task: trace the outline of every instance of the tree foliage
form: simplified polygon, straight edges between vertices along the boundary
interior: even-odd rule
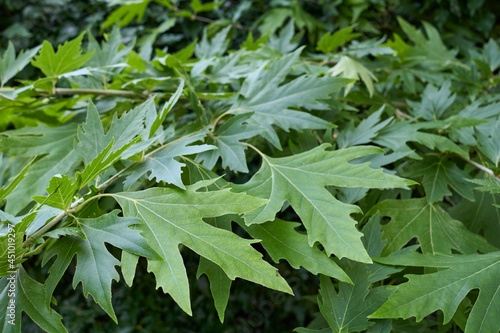
[[[238,331],[250,323],[259,331],[280,330],[303,332],[400,332],[430,330],[498,333],[500,300],[500,102],[499,83],[500,51],[488,5],[469,0],[446,11],[440,1],[436,19],[429,23],[387,15],[413,12],[418,20],[427,18],[430,1],[393,8],[394,1],[226,2],[145,0],[112,2],[101,14],[100,30],[83,28],[59,42],[46,40],[23,51],[9,41],[0,55],[0,296],[2,332],[19,332],[25,328],[55,332],[88,330],[94,323],[76,320],[69,301],[82,294],[88,301],[86,307],[113,320],[101,320],[102,330],[143,328],[152,331],[166,328],[158,318],[198,323],[199,331]],[[287,298],[278,329],[265,320],[280,304],[256,299],[265,287]],[[261,304],[268,304],[268,314],[256,325],[251,316]],[[143,290],[130,301],[117,302],[131,287]],[[134,301],[153,308],[142,322]],[[172,300],[167,308],[155,308],[156,296]],[[231,304],[240,304],[251,314],[238,324],[242,316]],[[465,24],[458,28],[449,17],[463,15]],[[202,303],[211,297],[214,308]],[[294,273],[301,283],[292,283]]]

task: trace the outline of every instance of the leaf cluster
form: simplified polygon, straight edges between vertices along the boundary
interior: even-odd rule
[[[15,302],[15,311],[0,314],[2,332],[20,332],[28,316],[40,329],[50,332],[67,332],[66,309],[56,306],[63,299],[57,291],[66,284],[88,297],[119,326],[123,309],[114,302],[115,285],[146,288],[145,293],[165,293],[186,314],[199,319],[200,297],[212,298],[219,322],[232,321],[231,303],[244,295],[245,286],[259,290],[264,287],[282,294],[302,318],[289,329],[299,332],[398,332],[430,330],[496,333],[500,330],[500,182],[500,96],[498,86],[500,47],[495,38],[470,49],[467,54],[449,47],[453,44],[432,24],[413,25],[402,17],[387,39],[365,24],[370,3],[338,6],[358,23],[333,28],[314,15],[326,2],[309,11],[310,4],[259,4],[252,10],[247,0],[228,10],[219,2],[117,1],[101,27],[108,32],[97,38],[88,30],[60,44],[47,41],[31,49],[17,52],[11,43],[0,56],[0,253],[0,304],[3,310]],[[147,18],[152,8],[161,8],[168,18],[146,34],[127,39],[125,27]],[[190,42],[170,49],[157,47],[168,30],[185,29],[190,19],[195,22]],[[309,283],[296,286],[285,272],[292,271]],[[256,18],[252,29],[246,24],[260,7],[270,9]],[[37,72],[23,81],[17,76],[25,67]],[[143,286],[140,281],[146,274],[153,283]],[[206,283],[201,297],[194,285]]]

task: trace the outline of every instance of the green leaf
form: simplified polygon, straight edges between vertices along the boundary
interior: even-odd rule
[[[21,266],[16,273],[8,277],[4,277],[0,279],[0,310],[0,330],[5,333],[16,332],[21,332],[21,318],[22,312],[26,313],[39,327],[48,332],[67,332],[61,321],[62,317],[45,303],[45,299],[47,293],[44,286],[31,278]],[[8,307],[14,304],[14,316]],[[16,290],[12,293],[12,289]]]
[[[475,253],[479,250],[483,252],[488,252],[495,251],[496,248],[487,243],[482,237],[467,230],[463,223],[452,218],[446,211],[436,204],[429,204],[426,198],[416,198],[405,200],[386,200],[379,203],[370,210],[368,214],[379,212],[381,216],[387,216],[391,218],[390,222],[382,227],[384,239],[388,241],[382,255],[388,255],[400,249],[416,236],[423,253],[429,253],[431,254],[442,253],[448,254],[455,250],[465,254]]]
[[[215,2],[201,3],[200,0],[191,0],[190,5],[191,9],[196,13],[201,12],[211,11],[220,6],[222,4],[219,2]]]
[[[354,262],[344,259],[340,261],[340,265],[346,272],[352,280],[351,284],[343,282],[339,283],[337,293],[330,279],[320,275],[320,286],[318,303],[321,313],[328,323],[333,332],[356,332],[364,330],[374,324],[366,318],[382,305],[393,292],[380,287],[372,287],[373,283],[386,279],[392,274],[399,272],[401,269],[391,267],[387,267],[377,263],[369,264]],[[364,236],[363,241],[368,253],[372,256],[379,256],[386,242],[381,240],[380,219],[380,215],[375,215],[369,221],[363,229]]]
[[[421,31],[416,29],[401,17],[398,17],[398,21],[402,29],[415,44],[415,46],[411,48],[407,54],[408,58],[417,61],[423,61],[432,62],[444,66],[452,64],[468,67],[457,61],[454,55],[455,52],[449,51],[442,41],[438,31],[433,26],[426,22],[423,23],[427,37],[427,39]]]
[[[232,281],[220,266],[200,256],[200,260],[197,272],[197,279],[203,274],[207,276],[210,282],[210,289],[220,321],[223,322],[225,312],[229,299],[229,295],[231,287]],[[181,158],[186,162],[186,166],[188,171],[187,176],[191,185],[199,181],[206,180],[210,180],[205,187],[199,188],[206,191],[222,189],[228,185],[226,181],[213,172],[198,164],[188,158]],[[231,231],[231,222],[241,219],[235,215],[225,215],[221,217],[206,219],[207,222],[216,227]]]
[[[210,282],[210,289],[219,318],[222,324],[225,312],[229,299],[232,280],[227,275],[222,268],[213,262],[208,260],[201,256],[197,272],[197,280],[203,273],[207,276]],[[231,231],[231,223],[234,219],[235,215],[225,215],[225,216],[207,219],[208,222],[215,227],[230,231]],[[208,186],[213,188],[214,184]]]
[[[168,55],[164,52],[164,58],[159,62],[162,64],[172,68],[178,77],[183,79],[186,85],[186,89],[184,89],[184,93],[189,101],[194,111],[201,121],[202,124],[208,124],[208,120],[207,116],[206,111],[197,94],[193,83],[190,75],[187,73],[180,60],[173,55]]]
[[[196,276],[198,280],[201,275],[205,274],[208,278],[210,282],[210,289],[220,321],[223,322],[226,308],[228,303],[232,281],[227,275],[222,268],[213,262],[208,260],[201,256]],[[188,158],[181,158],[185,161],[188,171],[189,183],[192,184],[202,180],[209,180],[213,179],[213,183],[208,182],[205,191],[221,189],[228,184],[216,174],[191,160]],[[205,220],[215,227],[231,231],[231,222],[238,216],[234,215],[225,215],[225,216],[207,219]]]
[[[293,229],[300,225],[300,223],[290,222],[278,219],[262,224],[254,224],[246,227],[243,223],[239,224],[255,239],[261,239],[263,246],[274,261],[279,264],[280,259],[286,259],[290,265],[296,269],[303,267],[313,274],[321,274],[332,277],[344,282],[351,283],[351,280],[336,263],[317,247],[310,247],[307,240],[307,235],[299,233]]]
[[[414,315],[418,321],[437,310],[442,310],[444,315],[444,323],[449,322],[456,311],[460,303],[472,289],[480,289],[479,295],[469,316],[465,329],[465,333],[492,333],[500,330],[500,321],[496,320],[500,317],[500,283],[498,277],[500,273],[500,252],[484,254],[458,255],[425,255],[417,253],[374,259],[378,262],[391,265],[446,268],[435,273],[420,275],[407,275],[409,281],[398,286],[396,291],[382,307],[369,317],[376,318],[395,318],[400,317],[405,319]]]
[[[189,288],[186,273],[178,247],[181,243],[200,255],[220,266],[231,280],[238,277],[281,291],[291,293],[291,289],[281,277],[276,277],[274,268],[261,259],[261,255],[250,246],[254,241],[243,239],[228,231],[213,227],[203,222],[202,218],[219,216],[227,214],[240,214],[262,205],[266,201],[243,194],[232,193],[229,189],[207,192],[196,192],[200,188],[212,184],[214,180],[200,182],[183,190],[171,188],[154,188],[137,192],[125,192],[112,194],[123,209],[125,216],[139,217],[145,222],[139,228],[150,242],[151,247],[162,256],[163,260],[148,260],[148,270],[156,274],[157,288],[162,287],[165,293],[169,293],[184,311],[190,314]],[[154,235],[162,235],[161,239]]]
[[[450,125],[452,126],[450,132],[455,140],[470,146],[474,146],[477,145],[477,141],[474,135],[475,130],[482,132],[489,132],[498,118],[498,107],[500,107],[500,103],[494,103],[482,105],[486,101],[479,99],[469,105],[457,114],[457,118],[466,118],[473,119],[476,121],[480,120],[484,122],[482,123],[471,124],[468,126],[474,126],[476,127],[455,128],[458,124],[453,121]],[[447,119],[453,118],[453,116]]]
[[[147,132],[144,125],[145,119],[148,114],[152,114],[156,115],[156,110],[154,104],[154,97],[150,99],[118,118],[115,112],[112,119],[111,126],[105,135],[104,130],[97,110],[91,99],[89,102],[86,121],[79,127],[77,136],[78,142],[75,146],[87,165],[95,158],[113,141],[112,150],[115,151],[130,143],[134,137],[141,135]],[[148,147],[141,147],[141,150]]]
[[[164,181],[175,185],[185,190],[185,187],[181,178],[182,168],[185,164],[178,161],[178,156],[195,154],[209,150],[215,149],[216,147],[204,144],[200,145],[191,145],[193,142],[202,141],[206,134],[206,131],[202,131],[186,137],[172,142],[164,149],[160,152],[154,155],[146,157],[141,163],[130,169],[131,173],[124,181],[124,187],[127,189],[139,179],[143,175],[151,171],[147,176],[152,181],[155,177],[157,182]]]
[[[201,256],[198,268],[196,277],[199,278],[203,273],[207,276],[210,282],[210,290],[214,300],[214,304],[217,311],[220,322],[223,323],[224,319],[225,312],[229,298],[232,281],[231,280],[224,271],[223,269],[211,261],[210,261],[202,257]]]
[[[137,22],[141,21],[150,2],[150,0],[145,0],[135,3],[125,4],[119,7],[112,12],[106,19],[102,25],[101,29],[105,29],[115,24],[121,27],[127,26],[135,17]]]
[[[31,213],[28,214],[28,216],[33,215],[34,217],[28,228],[26,230],[26,236],[30,236],[46,224],[46,222],[50,220],[56,216],[61,213],[61,210],[48,206],[35,206],[35,209],[32,209]]]
[[[452,94],[450,89],[451,85],[451,81],[447,80],[439,89],[430,84],[426,86],[426,87],[421,98],[421,102],[414,102],[408,101],[408,104],[411,106],[413,115],[418,118],[422,118],[430,121],[441,118],[445,112],[454,102],[456,98],[456,94]]]
[[[207,34],[207,29],[204,30],[202,38],[199,43],[196,44],[194,51],[197,58],[201,59],[206,58],[210,58],[218,56],[222,56],[225,52],[230,42],[227,38],[227,36],[232,27],[228,26],[220,30],[209,42]]]
[[[74,39],[58,46],[57,52],[54,52],[53,46],[48,41],[44,41],[39,55],[34,58],[32,65],[40,69],[46,77],[51,77],[56,76],[81,68],[93,55],[93,53],[82,54],[80,49],[84,33],[83,33]]]
[[[171,96],[158,115],[151,126],[150,132],[149,135],[149,139],[151,139],[161,125],[165,119],[168,113],[173,107],[177,102],[183,90],[184,86],[184,81],[181,77],[180,82],[180,83],[175,93]]]
[[[497,179],[492,177],[489,177],[485,179],[465,179],[468,181],[477,184],[482,186],[480,186],[475,188],[475,190],[487,192],[489,192],[492,194],[500,194],[500,183]]]
[[[333,93],[338,91],[349,82],[343,79],[327,77],[315,77],[301,76],[287,83],[279,85],[284,81],[292,66],[297,60],[302,49],[284,56],[280,59],[271,63],[265,72],[262,68],[250,74],[243,84],[240,94],[245,97],[235,102],[228,113],[240,114],[253,112],[250,124],[261,127],[263,131],[262,135],[276,147],[280,147],[279,138],[271,125],[275,125],[287,131],[291,128],[296,130],[311,129],[321,129],[332,127],[329,122],[305,112],[289,109],[302,106],[312,109],[318,99],[324,99]]]
[[[351,122],[348,127],[341,131],[337,138],[339,148],[343,148],[351,146],[366,144],[371,142],[373,138],[377,136],[378,132],[388,125],[392,121],[392,117],[382,121],[381,121],[380,117],[386,106],[382,106],[381,108],[362,121],[360,123],[355,129]]]
[[[140,219],[128,217],[118,217],[119,210],[115,210],[110,213],[93,219],[78,219],[78,225],[84,238],[73,236],[66,236],[59,240],[43,255],[42,267],[53,257],[58,256],[49,269],[50,274],[45,283],[47,287],[47,296],[43,304],[48,304],[52,294],[64,273],[75,255],[77,255],[77,263],[73,283],[74,289],[81,281],[85,298],[90,293],[95,300],[115,322],[118,322],[111,303],[111,286],[112,280],[119,281],[119,275],[114,267],[121,264],[107,249],[104,243],[108,243],[119,248],[135,254],[151,258],[159,258],[158,254],[151,248],[137,230],[130,229],[129,226],[141,223]]]
[[[117,65],[122,62],[125,57],[134,47],[134,43],[130,43],[126,46],[120,49],[122,37],[119,29],[115,26],[109,35],[107,36],[106,41],[101,42],[101,46],[90,32],[89,35],[88,54],[93,54],[92,58],[88,61],[87,65],[94,68]]]
[[[34,55],[39,51],[42,46],[41,45],[28,50],[26,52],[20,51],[16,59],[15,47],[10,40],[7,49],[2,56],[0,54],[0,81],[2,87],[12,78],[25,67],[29,64]]]
[[[382,287],[375,288],[370,291],[370,283],[366,280],[369,273],[360,267],[351,273],[353,277],[354,286],[346,287],[341,287],[338,293],[336,291],[329,277],[320,276],[320,284],[318,305],[322,314],[328,322],[332,332],[358,332],[364,330],[374,324],[368,321],[367,316],[380,307],[393,291],[387,290]]]
[[[74,196],[77,192],[103,172],[110,168],[121,158],[123,153],[131,146],[138,142],[138,138],[121,147],[115,151],[111,151],[114,141],[114,137],[108,145],[108,146],[88,164],[82,172],[77,172],[74,177],[70,178],[66,175],[62,176],[55,176],[50,180],[49,185],[46,190],[50,194],[46,197],[42,196],[36,196],[32,198],[41,204],[45,204],[63,210],[68,210],[71,206]]]
[[[344,78],[357,80],[361,79],[366,86],[368,90],[370,97],[373,96],[374,89],[373,80],[378,81],[374,74],[359,62],[347,56],[341,56],[341,57],[337,64],[328,71],[332,76],[336,76],[342,74],[343,79]],[[346,87],[344,92],[344,96],[348,96],[347,95],[354,85],[354,82],[350,82]]]
[[[7,197],[7,211],[16,214],[28,204],[34,195],[43,195],[50,180],[55,174],[68,174],[72,168],[81,159],[73,147],[73,142],[76,137],[77,128],[75,124],[69,124],[58,127],[49,127],[44,125],[40,125],[36,127],[26,127],[16,130],[7,131],[0,134],[0,151],[12,156],[23,157],[32,157],[36,155],[46,155],[32,163],[29,172],[14,191]]]
[[[451,196],[452,194],[449,187],[458,193],[463,197],[469,200],[474,201],[473,186],[466,181],[470,176],[464,171],[459,168],[456,164],[444,158],[439,158],[431,156],[425,156],[422,160],[414,162],[409,165],[408,177],[418,177],[423,176],[422,184],[424,187],[427,201],[431,204],[442,200],[445,195]]]
[[[464,199],[450,210],[451,216],[464,222],[468,229],[475,233],[482,234],[490,243],[498,248],[500,248],[500,226],[500,204],[500,196],[487,193],[476,193],[474,202]]]
[[[480,151],[484,154],[494,163],[497,168],[500,164],[500,117],[497,120],[477,127],[475,132],[478,142],[478,147]]]
[[[6,234],[1,236],[0,237],[0,277],[9,276],[13,271],[17,270],[18,265],[27,260],[22,257],[29,250],[23,247],[24,235],[27,228],[33,220],[34,215],[23,217],[20,221],[8,221],[11,223],[6,223],[7,225]],[[4,218],[1,219],[6,222]],[[3,222],[1,226],[5,225]]]
[[[254,196],[269,199],[267,204],[245,214],[245,221],[247,225],[274,220],[275,215],[282,207],[285,200],[289,202],[302,221],[308,232],[309,245],[312,246],[319,241],[325,248],[327,255],[334,254],[340,258],[344,257],[363,262],[372,262],[360,240],[361,234],[355,227],[356,221],[352,220],[349,214],[361,212],[359,207],[342,203],[334,198],[324,186],[377,188],[402,187],[413,183],[403,179],[383,173],[381,169],[377,170],[370,168],[367,163],[361,164],[351,164],[347,162],[360,157],[381,152],[377,147],[355,147],[333,151],[328,150],[329,144],[324,144],[311,150],[297,155],[280,158],[272,158],[262,154],[262,164],[260,169],[247,184],[235,186],[236,191],[243,191]]]
[[[204,166],[212,170],[219,158],[222,158],[222,168],[229,167],[232,171],[248,173],[248,169],[246,161],[245,151],[247,147],[239,141],[247,139],[257,135],[262,131],[259,127],[245,122],[252,116],[252,112],[235,116],[230,119],[221,126],[210,136],[211,141],[218,149],[199,153],[196,158],[196,162],[203,161]]]
[[[342,46],[351,40],[362,35],[358,33],[352,33],[354,26],[349,26],[351,27],[346,27],[339,30],[332,34],[327,33],[317,42],[316,50],[320,51],[326,54],[336,50],[338,47]]]
[[[12,180],[8,186],[4,186],[0,188],[0,205],[4,199],[12,192],[13,192],[25,177],[30,167],[33,163],[34,159],[29,162],[17,176]]]
[[[466,157],[466,152],[456,144],[445,136],[419,131],[422,129],[428,129],[441,128],[446,125],[441,122],[431,122],[413,123],[405,121],[398,121],[400,122],[395,122],[383,128],[373,142],[375,143],[389,148],[395,152],[412,152],[412,149],[406,144],[409,142],[415,142],[423,145],[431,149],[437,149],[442,152],[453,152]],[[413,153],[408,156],[415,159],[420,159],[419,154]]]
[[[194,184],[202,180],[213,180],[215,182],[205,187],[206,191],[222,189],[226,187],[229,187],[229,183],[212,171],[188,158],[184,156],[180,157],[185,163],[187,172],[182,174],[186,177],[184,178],[187,184]]]
[[[287,24],[280,29],[279,34],[271,34],[269,37],[268,45],[278,50],[284,54],[291,52],[296,49],[299,45],[300,38],[302,34],[300,31],[299,34],[295,34],[295,23],[293,19],[290,19]]]
[[[492,73],[493,72],[500,67],[500,48],[498,44],[494,39],[490,39],[483,49],[483,55],[484,59],[489,66],[489,67]]]

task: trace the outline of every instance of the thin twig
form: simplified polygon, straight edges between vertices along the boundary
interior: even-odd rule
[[[96,89],[74,88],[54,88],[49,92],[45,90],[41,89],[35,89],[35,91],[41,95],[45,96],[49,95],[60,96],[85,95],[91,95],[102,96],[115,97],[136,98],[140,98],[147,99],[150,95],[148,92],[138,93],[128,90],[118,90]],[[5,91],[6,92],[15,91],[11,88],[4,88],[0,89],[0,98],[7,99],[14,102],[23,103],[2,94],[1,93]]]
[[[456,204],[449,196],[445,195],[444,196],[444,200],[448,202],[451,206],[456,206]]]
[[[24,244],[23,243],[23,248],[26,248],[30,246],[33,240],[34,240],[49,230],[54,226],[64,219],[67,215],[67,211],[63,211],[60,213],[52,220],[36,232],[27,238]],[[83,201],[83,198],[80,198],[70,205],[70,209],[74,209],[79,203]]]
[[[410,120],[414,120],[414,118],[407,114],[401,111],[397,108],[395,110],[395,115],[399,118],[404,118]]]
[[[485,166],[467,158],[461,155],[457,154],[458,157],[479,169],[485,172],[490,175],[493,179],[499,182],[500,182],[500,178],[499,177],[495,175],[494,171]]]
[[[406,109],[408,108],[408,104],[404,102],[395,101],[391,101],[391,105],[392,103],[396,108],[401,109]]]
[[[49,96],[61,96],[84,95],[91,95],[109,97],[139,98],[144,99],[148,99],[153,95],[155,91],[144,91],[140,93],[128,90],[109,90],[105,89],[67,88],[55,88],[54,91],[49,92],[45,90],[39,89],[34,89],[39,95],[44,97]],[[2,98],[25,105],[33,104],[33,102],[27,103],[17,100],[13,99],[2,94],[1,95],[2,91],[13,91],[9,88],[0,89],[0,98]],[[213,100],[210,98],[199,97],[199,101],[208,101]],[[164,98],[170,98],[172,94],[166,94],[161,97]],[[187,96],[182,95],[178,98],[183,99],[187,99]]]
[[[135,92],[126,90],[116,90],[94,89],[83,89],[77,88],[79,89],[65,88],[55,88],[53,94],[61,96],[82,95],[88,95],[111,96],[115,97],[138,98],[145,98],[149,97],[149,94],[139,94]]]

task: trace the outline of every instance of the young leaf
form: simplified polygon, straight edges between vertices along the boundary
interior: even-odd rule
[[[92,58],[87,62],[88,66],[97,68],[100,67],[111,66],[116,65],[123,61],[124,57],[133,49],[134,43],[131,43],[120,50],[121,42],[122,38],[119,29],[115,26],[107,38],[106,42],[102,41],[101,46],[95,39],[93,35],[89,33],[89,37],[88,54],[93,54]]]
[[[200,0],[191,0],[190,5],[189,5],[194,12],[196,13],[200,12],[211,11],[221,5],[221,3],[215,2],[201,3]]]
[[[149,239],[153,249],[160,254],[163,260],[149,260],[148,270],[156,275],[157,287],[162,287],[165,292],[170,294],[185,312],[191,314],[187,276],[178,247],[180,242],[197,253],[220,266],[232,281],[238,277],[284,292],[291,293],[291,289],[281,277],[276,277],[274,268],[261,259],[261,255],[250,246],[253,241],[243,239],[228,231],[213,227],[203,222],[202,218],[219,216],[227,214],[240,214],[262,205],[266,201],[243,194],[232,193],[229,189],[207,192],[197,192],[199,188],[212,184],[214,180],[200,182],[187,187],[185,191],[172,188],[154,188],[137,192],[125,192],[112,194],[123,209],[125,216],[139,217],[145,222],[138,228],[143,232],[143,236]]]
[[[134,2],[129,4],[125,4],[120,6],[111,13],[102,24],[101,29],[105,29],[115,24],[121,27],[127,26],[135,17],[137,22],[140,22],[151,0],[143,0],[145,1]],[[168,3],[167,1],[162,3]]]
[[[274,220],[275,215],[282,207],[285,200],[289,202],[301,219],[308,232],[309,245],[313,246],[318,241],[324,246],[327,254],[334,254],[340,258],[344,257],[363,262],[372,262],[360,240],[361,234],[355,227],[356,221],[350,218],[350,214],[360,212],[359,206],[345,204],[337,200],[326,190],[325,186],[376,188],[402,187],[413,183],[394,176],[387,175],[380,170],[371,169],[367,163],[361,164],[350,164],[349,161],[364,156],[382,152],[376,147],[355,147],[328,152],[329,144],[324,144],[313,149],[298,155],[280,158],[272,158],[262,154],[262,164],[260,169],[247,184],[234,186],[237,191],[243,191],[254,196],[269,199],[268,203],[245,214],[245,221],[247,225]]]
[[[336,76],[342,73],[342,77],[349,79],[353,79],[357,80],[361,79],[366,86],[368,90],[370,97],[373,95],[374,89],[373,80],[378,81],[374,74],[359,62],[347,56],[341,56],[341,58],[337,64],[328,71],[332,76]],[[344,96],[348,96],[347,95],[354,85],[354,82],[347,84],[345,89]]]
[[[445,255],[441,254],[435,255],[414,253],[374,259],[378,262],[390,265],[425,267],[432,267],[444,269],[434,273],[421,275],[408,275],[409,281],[398,286],[396,291],[382,307],[369,317],[374,318],[395,318],[400,317],[405,319],[414,315],[418,321],[437,310],[442,310],[444,315],[444,323],[449,322],[460,303],[472,289],[480,289],[479,295],[469,316],[465,329],[465,333],[491,333],[500,331],[500,283],[498,278],[500,274],[500,252],[485,254],[457,255]]]
[[[483,252],[488,252],[495,251],[496,248],[487,243],[482,237],[467,230],[461,222],[453,219],[446,211],[436,204],[429,204],[425,198],[416,198],[405,200],[386,200],[379,203],[370,210],[367,214],[372,214],[376,212],[380,212],[381,216],[389,216],[392,220],[387,224],[382,227],[384,237],[388,242],[382,254],[387,255],[392,253],[400,249],[416,236],[423,252],[432,254],[439,253],[443,253],[448,254],[455,250],[465,254],[475,253],[479,250]]]
[[[119,210],[115,210],[110,213],[93,219],[78,219],[78,225],[83,238],[75,236],[66,236],[56,242],[44,255],[42,265],[43,266],[54,256],[58,256],[49,269],[50,274],[45,283],[47,287],[47,296],[44,301],[48,303],[55,288],[75,255],[77,255],[77,263],[73,283],[74,289],[81,281],[85,298],[90,293],[95,300],[115,322],[118,322],[111,303],[111,286],[112,280],[119,281],[119,275],[114,267],[121,264],[107,249],[104,243],[108,243],[121,249],[150,258],[159,258],[158,254],[147,244],[146,240],[140,235],[138,230],[131,230],[129,226],[141,223],[140,219],[128,217],[118,217]]]
[[[44,41],[39,55],[34,58],[32,65],[40,69],[46,77],[50,77],[57,76],[81,68],[93,55],[93,53],[87,53],[82,55],[80,49],[84,33],[83,33],[74,39],[58,46],[57,52],[54,52],[53,46],[48,41]]]
[[[25,52],[21,51],[16,58],[15,47],[10,40],[7,48],[2,57],[0,54],[0,86],[3,87],[4,85],[27,65],[28,65],[35,54],[39,51],[42,46],[40,45],[31,49],[30,49]]]
[[[0,331],[7,333],[15,332],[21,333],[21,316],[24,311],[39,327],[48,332],[67,332],[61,321],[62,317],[45,303],[47,292],[44,285],[39,283],[31,278],[21,266],[16,273],[8,277],[4,277],[0,279],[0,310]],[[14,309],[12,313],[9,307],[13,305]],[[11,292],[14,288],[14,293]]]
[[[320,51],[326,54],[331,52],[335,50],[339,47],[342,46],[351,40],[362,35],[358,33],[352,33],[354,26],[350,26],[341,29],[332,34],[327,33],[317,42],[316,50]]]

